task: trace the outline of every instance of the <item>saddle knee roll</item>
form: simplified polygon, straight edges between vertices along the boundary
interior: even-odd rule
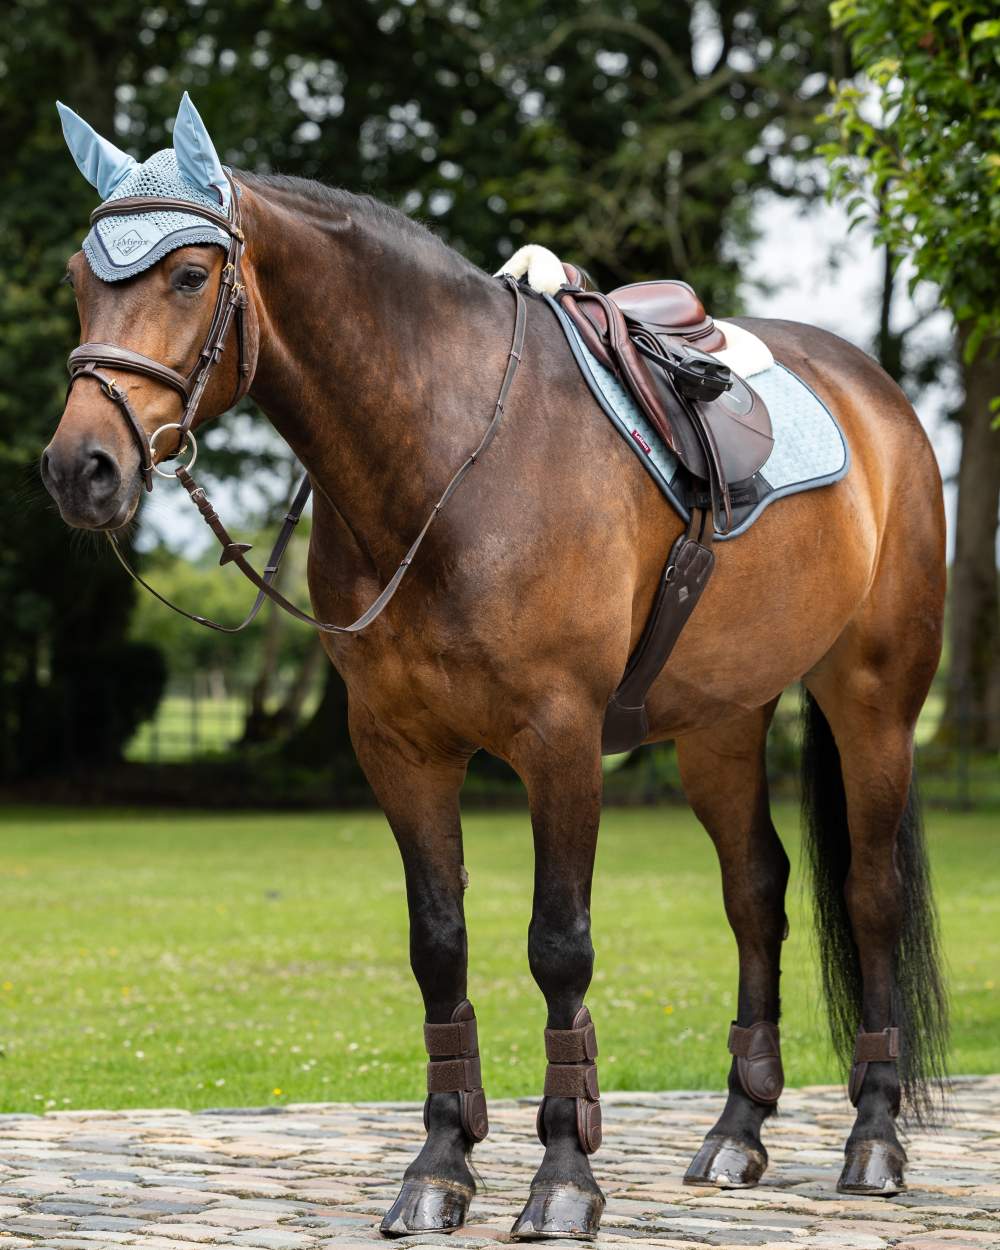
[[[451,1023],[441,1024],[424,1023],[425,1045],[428,1053],[427,1080],[428,1097],[424,1109],[425,1129],[429,1129],[429,1103],[431,1094],[453,1092],[459,1095],[461,1125],[466,1135],[473,1143],[483,1140],[489,1132],[487,1105],[481,1077],[477,1023],[472,1005],[467,999],[454,1008]]]
[[[768,1021],[761,1021],[744,1028],[733,1022],[729,1033],[728,1049],[736,1059],[737,1074],[742,1088],[749,1097],[760,1103],[772,1105],[778,1102],[784,1086],[784,1077],[780,1051],[780,1039],[778,1026]]]
[[[543,1098],[538,1110],[536,1128],[539,1139],[544,1146],[548,1143],[544,1120],[547,1099],[555,1097],[575,1099],[577,1133],[581,1148],[589,1155],[598,1149],[602,1141],[602,1119],[597,1071],[595,1062],[598,1052],[595,1029],[588,1008],[580,1007],[569,1030],[546,1029],[544,1034],[547,1065]]]

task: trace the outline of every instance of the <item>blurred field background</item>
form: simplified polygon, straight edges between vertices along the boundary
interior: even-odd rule
[[[38,809],[6,812],[0,820],[5,947],[0,995],[0,1112],[73,1107],[269,1105],[292,1101],[423,1097],[422,1006],[409,970],[402,872],[385,820],[375,813],[190,815]],[[723,911],[715,850],[692,816],[682,810],[608,810],[601,829],[593,906],[596,974],[588,999],[599,1029],[603,1089],[723,1088],[729,1065],[725,1039],[736,1001],[736,951]],[[465,818],[471,996],[479,1015],[486,1089],[491,1096],[540,1094],[544,1005],[528,971],[526,952],[532,873],[530,830],[525,813],[475,813]],[[927,821],[954,1009],[953,1072],[1000,1071],[1000,848],[990,816],[934,812]],[[784,953],[782,1032],[787,1078],[792,1086],[844,1079],[829,1047],[811,940],[808,893],[798,870],[797,811],[782,803],[776,822],[795,865],[789,889],[790,934]]]

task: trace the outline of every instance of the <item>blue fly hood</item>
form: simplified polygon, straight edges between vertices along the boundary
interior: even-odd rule
[[[102,137],[72,110],[57,102],[66,142],[80,170],[101,195],[103,203],[134,196],[181,199],[226,213],[233,192],[203,121],[185,91],[173,129],[173,148],[159,151],[142,164]],[[129,278],[151,267],[170,251],[187,245],[209,243],[227,247],[229,238],[220,228],[198,216],[177,211],[143,211],[135,214],[105,218],[97,222],[83,241],[83,251],[92,270],[100,278],[109,282]]]

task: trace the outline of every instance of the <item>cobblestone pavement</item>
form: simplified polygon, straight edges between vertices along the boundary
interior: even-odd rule
[[[376,1235],[377,1219],[396,1193],[401,1173],[424,1135],[417,1104],[307,1104],[279,1110],[193,1113],[174,1110],[54,1113],[43,1116],[0,1116],[0,1249],[94,1250],[98,1247],[137,1246],[160,1250],[219,1245],[261,1250],[312,1250],[319,1247],[387,1247]],[[851,1111],[841,1090],[824,1087],[785,1092],[781,1115],[765,1132],[772,1163],[759,1189],[738,1192],[681,1186],[683,1170],[721,1106],[721,1095],[704,1093],[612,1094],[605,1101],[606,1139],[594,1168],[610,1199],[599,1245],[647,1244],[658,1247],[831,1247],[846,1250],[978,1250],[1000,1246],[1000,1076],[962,1079],[956,1086],[956,1115],[946,1128],[912,1137],[908,1191],[892,1199],[842,1198],[834,1190]],[[395,1245],[442,1244],[457,1249],[505,1241],[540,1156],[530,1105],[508,1101],[491,1105],[492,1134],[475,1155],[487,1187],[474,1202],[471,1225],[457,1235],[407,1238]]]

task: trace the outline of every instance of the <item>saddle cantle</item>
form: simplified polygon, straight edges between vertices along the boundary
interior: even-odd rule
[[[763,400],[743,379],[710,355],[726,348],[725,335],[708,314],[692,288],[682,281],[669,280],[633,283],[604,294],[594,290],[587,273],[572,265],[563,265],[566,281],[555,296],[596,358],[622,379],[652,424],[694,480],[693,489],[707,489],[717,530],[724,534],[732,525],[731,485],[750,479],[769,457],[773,444],[770,418]]]

